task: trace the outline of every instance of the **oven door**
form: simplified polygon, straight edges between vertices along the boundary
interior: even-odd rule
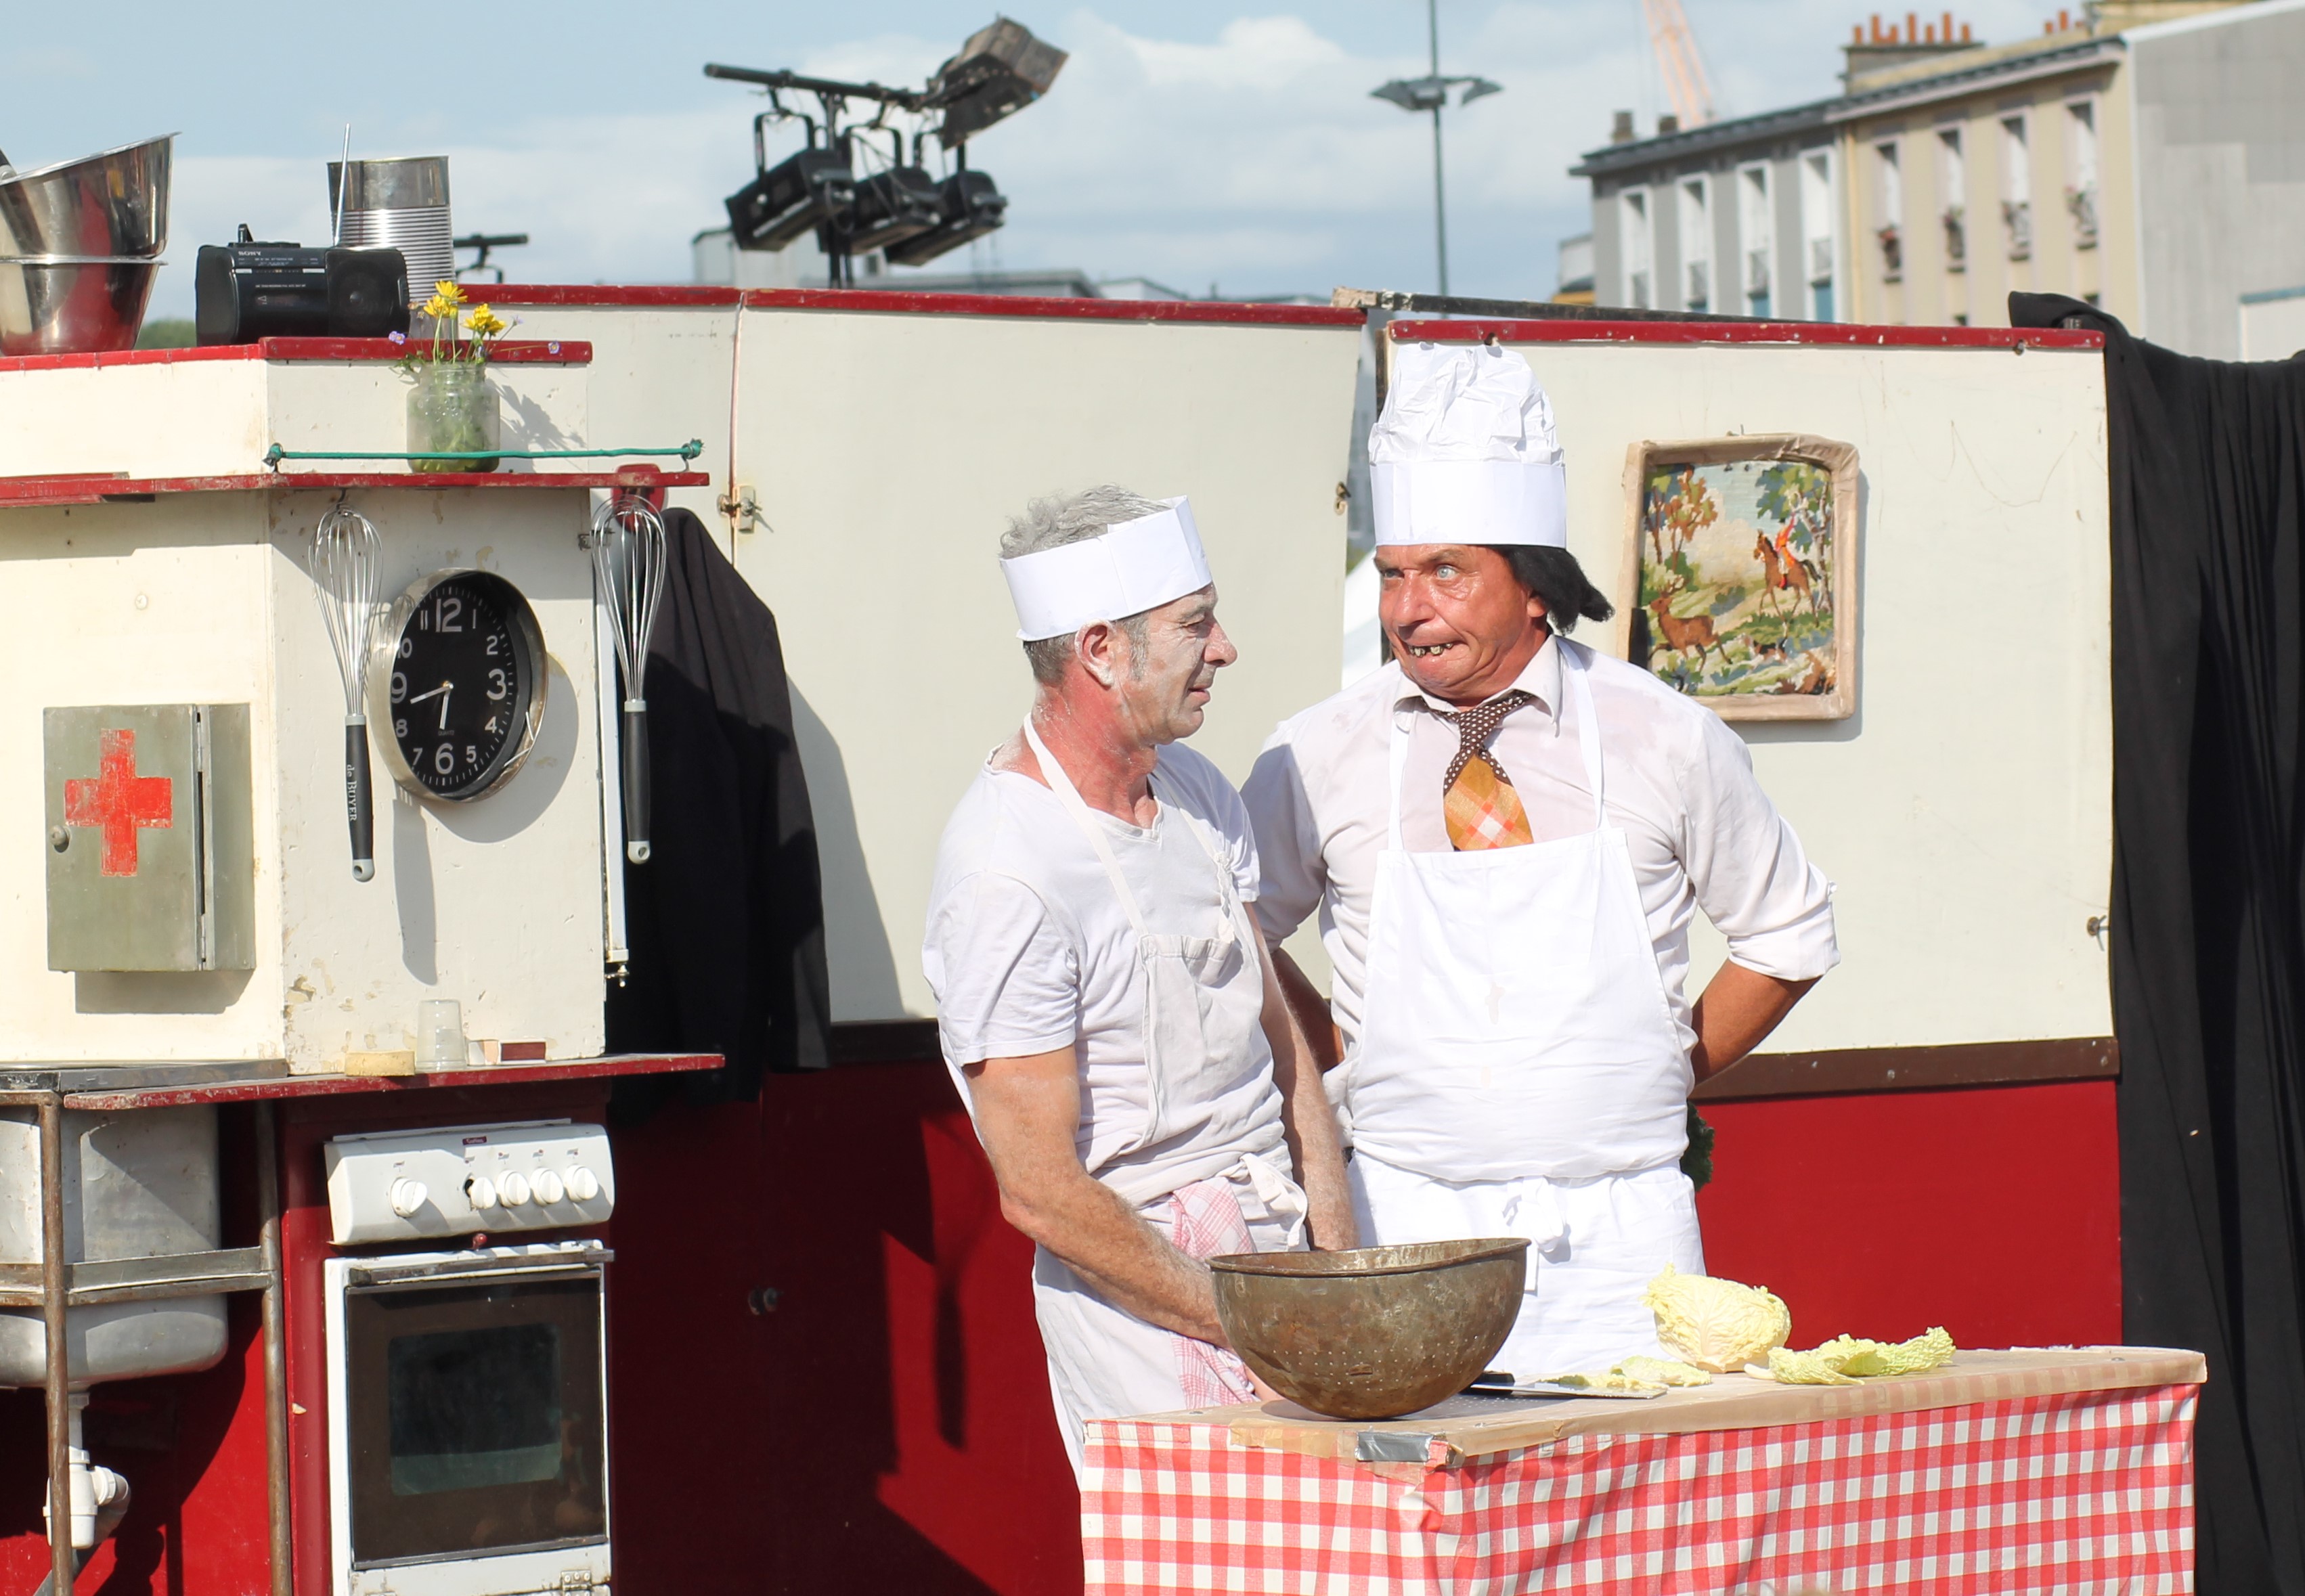
[[[609,1582],[603,1291],[608,1250],[591,1242],[327,1261],[326,1274],[329,1365],[333,1590],[340,1596],[509,1596],[606,1589]]]

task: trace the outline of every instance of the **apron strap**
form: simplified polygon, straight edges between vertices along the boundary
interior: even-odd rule
[[[1569,680],[1570,692],[1576,700],[1578,724],[1577,729],[1581,754],[1594,797],[1595,829],[1602,829],[1605,823],[1603,802],[1604,782],[1597,714],[1588,680],[1589,662],[1585,653],[1558,636],[1552,641],[1561,650],[1563,673]]]
[[[1557,634],[1550,642],[1560,650],[1561,673],[1577,706],[1577,731],[1582,759],[1593,793],[1595,829],[1604,826],[1603,773],[1597,715],[1587,679],[1588,664],[1581,650]],[[1398,704],[1391,709],[1391,727],[1389,741],[1389,768],[1388,846],[1402,852],[1402,789],[1410,735]]]
[[[1136,899],[1111,849],[1105,829],[1082,800],[1068,776],[1038,734],[1029,717],[1022,728],[1052,793],[1092,844],[1135,932],[1141,938],[1151,934]],[[1165,783],[1157,766],[1147,780],[1163,811],[1194,838],[1212,865],[1217,879],[1221,914],[1220,938],[1229,942],[1239,935],[1240,903],[1231,871],[1199,824],[1182,807],[1170,802],[1161,794]]]
[[[1052,794],[1092,844],[1134,931],[1141,938],[1150,934],[1135,896],[1116,859],[1103,828],[1098,825],[1065,770],[1037,734],[1028,717],[1022,729]]]

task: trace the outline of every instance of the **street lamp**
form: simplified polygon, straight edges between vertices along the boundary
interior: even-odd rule
[[[1393,80],[1371,91],[1374,98],[1384,99],[1411,112],[1429,112],[1432,117],[1435,197],[1436,250],[1440,295],[1449,293],[1442,152],[1442,112],[1452,88],[1463,88],[1457,102],[1460,107],[1479,98],[1501,91],[1502,85],[1478,76],[1443,77],[1440,72],[1437,25],[1437,0],[1427,0],[1430,69],[1428,76],[1408,80]]]

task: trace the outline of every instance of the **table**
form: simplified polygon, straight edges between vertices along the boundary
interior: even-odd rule
[[[1461,1396],[1405,1420],[1373,1424],[1323,1420],[1283,1402],[1090,1423],[1083,1490],[1086,1591],[1484,1596],[1521,1592],[1807,1595],[1812,1592],[1996,1596],[2022,1592],[2188,1592],[2192,1587],[2191,1428],[2206,1361],[2191,1351],[2104,1347],[1966,1352],[1931,1373],[1845,1387],[1788,1387],[1738,1374],[1646,1402]]]

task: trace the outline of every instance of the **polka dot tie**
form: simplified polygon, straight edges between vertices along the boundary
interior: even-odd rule
[[[1460,743],[1444,775],[1444,819],[1451,845],[1460,852],[1531,844],[1534,833],[1510,777],[1487,744],[1508,714],[1536,699],[1526,692],[1513,690],[1473,708],[1440,717],[1459,730]]]

